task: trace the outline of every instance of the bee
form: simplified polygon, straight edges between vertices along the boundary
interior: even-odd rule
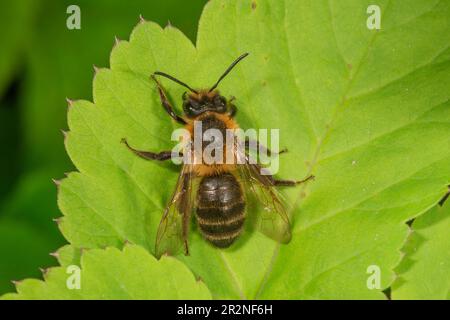
[[[155,252],[159,256],[163,253],[175,254],[184,246],[184,255],[189,255],[188,237],[192,212],[194,211],[199,229],[204,239],[217,248],[226,248],[232,245],[242,232],[248,211],[247,201],[251,195],[264,208],[254,220],[260,230],[271,238],[281,242],[290,241],[290,222],[283,199],[275,188],[279,186],[294,186],[314,178],[311,176],[299,181],[275,179],[271,174],[263,173],[265,168],[258,162],[249,162],[249,154],[251,147],[266,151],[269,156],[273,153],[257,141],[251,143],[247,138],[244,142],[237,139],[231,151],[235,159],[240,159],[241,161],[229,164],[215,163],[206,163],[202,161],[183,163],[173,194],[164,212],[157,231]],[[158,70],[151,75],[156,85],[162,105],[171,118],[185,127],[190,134],[190,139],[179,156],[183,157],[184,152],[192,154],[194,121],[201,121],[202,130],[215,129],[223,132],[227,129],[240,128],[234,119],[237,109],[233,102],[234,98],[227,99],[216,89],[220,83],[240,61],[247,57],[247,52],[236,59],[224,72],[213,86],[208,89],[196,90],[174,77]],[[166,77],[189,90],[183,94],[183,117],[177,114],[168,99],[164,89],[156,76]],[[170,151],[153,152],[137,150],[130,146],[125,138],[121,141],[135,154],[144,159],[161,161],[170,160],[174,152]],[[282,149],[278,154],[287,151]],[[206,144],[202,143],[202,149]]]

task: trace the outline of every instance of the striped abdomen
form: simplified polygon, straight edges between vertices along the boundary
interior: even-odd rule
[[[217,247],[224,248],[229,247],[239,235],[241,233],[245,217],[244,211],[245,207],[245,203],[241,186],[234,176],[229,173],[203,177],[200,183],[198,191],[197,212],[197,219],[199,227],[205,239]]]

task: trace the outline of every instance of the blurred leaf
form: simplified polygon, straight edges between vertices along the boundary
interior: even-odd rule
[[[406,254],[398,269],[399,277],[394,283],[392,287],[392,299],[411,299],[415,300],[432,299],[450,299],[450,205],[450,201],[446,201],[443,207],[437,206],[415,220],[412,226],[412,233],[405,249]]]
[[[49,253],[55,250],[63,244],[64,240],[55,224],[52,220],[58,216],[58,210],[55,204],[56,194],[56,186],[47,178],[48,172],[37,172],[24,176],[19,182],[14,190],[10,192],[10,196],[0,209],[2,215],[0,221],[0,256],[2,257],[0,265],[0,294],[12,289],[10,281],[32,276],[40,275],[39,268],[55,265],[55,260],[50,258]]]
[[[8,85],[10,80],[14,75],[17,70],[20,61],[24,56],[24,48],[31,37],[34,15],[40,1],[34,0],[16,0],[12,1],[2,1],[0,4],[0,35],[1,39],[0,62],[0,97],[2,97],[5,89]]]
[[[2,155],[0,158],[0,203],[5,195],[10,191],[19,174],[20,166],[20,143],[19,145],[20,137],[20,131],[18,125],[19,119],[19,111],[9,99],[5,101],[0,101],[0,144],[3,149]]]
[[[45,233],[32,225],[25,222],[2,218],[0,221],[0,256],[2,257],[0,265],[0,294],[10,291],[14,288],[10,280],[18,280],[27,277],[39,277],[41,273],[38,268],[56,264],[55,261],[48,254],[53,247],[54,243],[53,239],[49,238]]]
[[[52,268],[47,271],[45,277],[45,282],[32,279],[23,281],[17,286],[18,294],[9,294],[2,297],[4,299],[136,299],[207,299],[211,297],[209,291],[203,283],[196,280],[190,271],[180,262],[173,258],[167,257],[157,260],[143,249],[137,246],[126,246],[123,251],[113,248],[108,248],[104,250],[89,250],[84,252],[81,258],[81,288],[77,290],[68,288],[66,284],[69,275],[64,267]]]
[[[56,224],[50,221],[59,216],[59,211],[55,203],[56,195],[56,187],[52,181],[47,178],[49,174],[44,170],[33,172],[23,176],[18,182],[15,190],[11,194],[9,198],[1,208],[4,216],[13,219],[32,224],[38,228],[51,238],[61,240],[62,238],[57,229]]]

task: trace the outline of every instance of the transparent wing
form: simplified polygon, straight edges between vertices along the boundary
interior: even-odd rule
[[[290,241],[291,237],[289,216],[288,216],[284,199],[280,193],[274,188],[272,176],[262,174],[265,169],[258,164],[254,164],[250,163],[248,155],[244,152],[238,150],[245,150],[242,148],[237,148],[237,158],[239,159],[237,169],[244,187],[247,192],[247,201],[250,207],[247,211],[250,219],[256,227],[264,234],[277,241],[285,243]]]
[[[172,255],[178,254],[184,246],[184,252],[187,256],[189,254],[188,243],[188,236],[191,212],[194,205],[193,202],[193,189],[192,185],[193,175],[192,171],[188,165],[183,165],[182,169],[179,175],[174,192],[164,212],[157,231],[156,244],[155,252],[158,257],[165,253]]]

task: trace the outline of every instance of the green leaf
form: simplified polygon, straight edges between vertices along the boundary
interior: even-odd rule
[[[20,78],[24,70],[26,48],[32,34],[32,26],[40,0],[18,0],[16,1],[4,1],[0,3],[0,36],[1,40],[0,61],[0,143],[4,151],[0,160],[0,198],[10,190],[12,185],[19,174],[19,169],[20,145],[19,141],[20,133],[19,127],[20,115],[17,94],[20,89]]]
[[[51,255],[56,257],[58,261],[61,266],[67,266],[72,264],[78,265],[80,264],[81,256],[83,250],[78,248],[76,248],[70,245],[65,245],[52,254],[51,252]]]
[[[404,249],[405,256],[402,262],[396,270],[399,275],[392,287],[392,299],[412,299],[416,300],[429,299],[450,299],[450,276],[449,272],[450,258],[450,241],[449,237],[450,223],[450,202],[447,200],[444,206],[436,206],[421,216],[416,219],[412,225],[412,233],[408,242]]]
[[[165,24],[170,20],[194,39],[198,18],[205,0],[191,0],[189,6],[181,7],[178,0],[157,1],[135,0],[132,5],[120,0],[75,0],[53,1],[17,0],[0,2],[0,31],[2,39],[0,53],[0,97],[4,91],[4,86],[10,84],[12,76],[20,76],[20,83],[10,87],[18,90],[18,100],[15,94],[10,94],[0,100],[0,142],[3,151],[0,160],[0,217],[8,216],[0,221],[0,229],[7,231],[1,235],[0,254],[4,263],[0,263],[0,293],[13,288],[10,281],[41,274],[37,268],[49,266],[53,261],[47,252],[53,251],[64,243],[55,223],[50,220],[58,215],[56,203],[56,189],[50,179],[70,169],[60,129],[65,128],[67,105],[65,97],[90,97],[93,71],[92,65],[106,65],[115,35],[119,38],[127,37],[131,29],[139,20],[139,14]],[[79,5],[81,10],[81,30],[70,30],[66,28],[66,10],[69,5]],[[3,194],[9,194],[3,202]]]
[[[92,248],[104,246],[119,246],[127,240],[140,245],[153,252],[157,225],[175,183],[177,168],[170,163],[147,162],[131,154],[119,141],[125,137],[138,149],[158,151],[171,148],[170,135],[175,126],[165,113],[149,75],[156,70],[162,70],[196,87],[206,87],[212,84],[235,57],[248,51],[252,55],[236,68],[221,85],[222,94],[237,96],[238,119],[243,128],[280,128],[281,146],[289,148],[289,153],[281,156],[279,177],[300,179],[313,172],[316,178],[315,182],[285,191],[292,208],[291,213],[294,221],[292,242],[281,245],[249,229],[231,249],[223,250],[213,248],[201,239],[194,227],[190,235],[191,255],[179,257],[195,274],[203,279],[215,298],[381,299],[386,297],[381,291],[390,286],[395,276],[393,270],[401,258],[400,250],[408,235],[407,221],[423,213],[438,202],[450,181],[450,38],[449,25],[450,3],[446,1],[378,1],[382,11],[382,30],[369,30],[366,26],[368,1],[353,0],[337,1],[278,1],[262,0],[234,1],[216,0],[208,3],[201,19],[196,47],[174,27],[162,29],[152,22],[139,23],[128,41],[121,41],[111,53],[111,69],[99,69],[94,80],[93,102],[75,101],[68,113],[70,133],[66,141],[67,151],[79,172],[70,174],[61,184],[58,201],[64,216],[60,225],[63,234],[75,247]],[[381,271],[381,288],[372,290],[367,287],[367,267],[377,265]],[[178,106],[183,88],[165,80],[164,85]]]
[[[157,260],[143,249],[137,246],[127,246],[121,251],[115,248],[86,250],[81,257],[80,289],[69,288],[66,284],[70,276],[75,275],[72,270],[64,267],[51,268],[44,273],[45,281],[30,279],[24,280],[17,285],[18,294],[7,294],[1,298],[6,299],[148,299],[207,299],[211,297],[209,291],[203,283],[195,279],[191,272],[181,263],[172,257],[165,257]]]

